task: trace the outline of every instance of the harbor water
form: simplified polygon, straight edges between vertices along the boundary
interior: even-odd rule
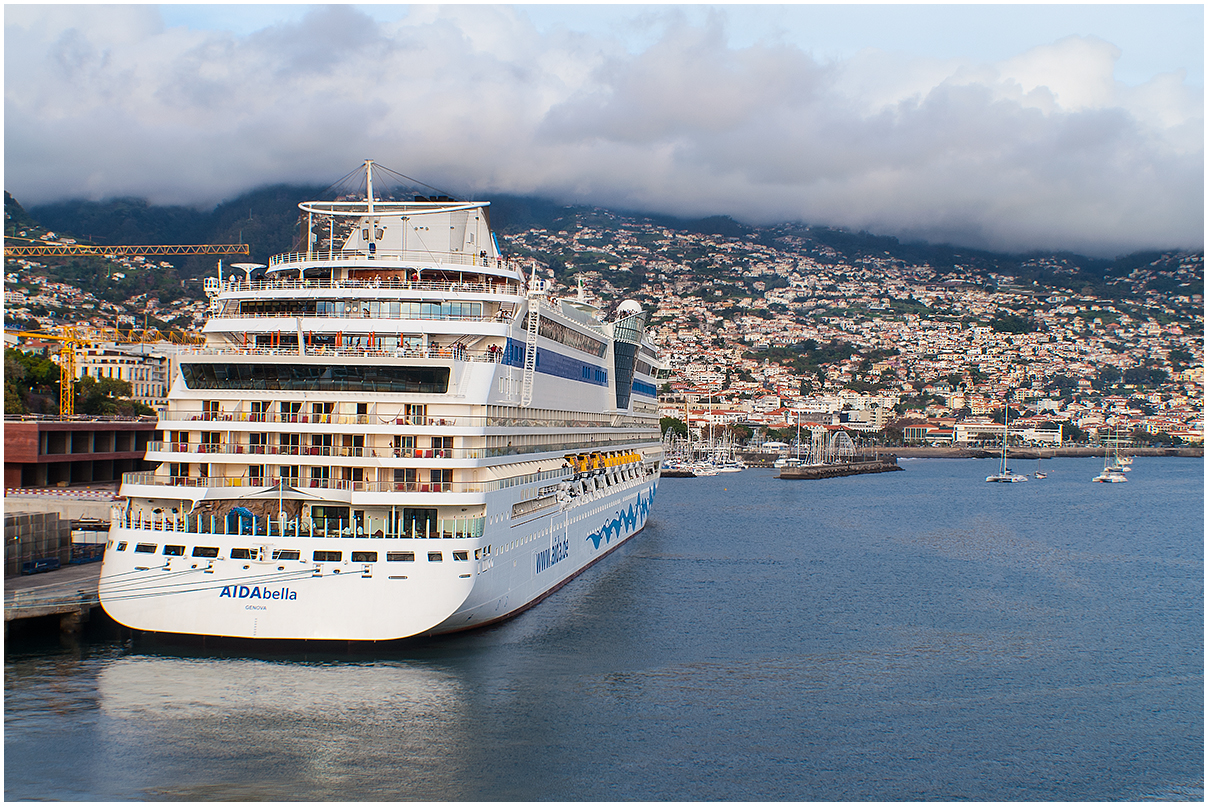
[[[905,472],[805,481],[778,480],[770,469],[662,482],[647,529],[549,598],[510,622],[463,634],[414,641],[365,653],[198,650],[94,629],[77,641],[10,639],[5,648],[5,795],[8,800],[316,800],[597,801],[644,800],[1203,800],[1204,478],[1200,459],[1139,458],[1124,485],[1093,484],[1101,459],[1046,459],[1048,478],[1015,485],[984,484],[997,460],[900,460]]]

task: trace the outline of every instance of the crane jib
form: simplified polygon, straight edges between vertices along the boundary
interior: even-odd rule
[[[213,245],[123,245],[117,246],[70,244],[61,245],[5,245],[3,254],[7,257],[36,256],[111,255],[196,255],[227,254],[250,255],[249,245],[243,244]]]

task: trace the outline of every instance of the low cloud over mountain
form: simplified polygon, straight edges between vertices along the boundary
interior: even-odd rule
[[[1203,92],[1169,73],[1132,87],[1113,79],[1118,47],[1094,37],[1071,36],[993,63],[926,58],[869,49],[850,58],[822,59],[780,39],[730,45],[722,15],[695,22],[674,11],[649,15],[650,44],[636,49],[612,36],[539,29],[516,7],[456,5],[415,8],[396,22],[379,22],[350,6],[315,7],[298,19],[245,35],[167,26],[151,6],[11,6],[6,9],[5,187],[24,203],[134,195],[159,203],[210,205],[258,185],[280,182],[327,184],[368,158],[457,194],[518,193],[686,216],[728,215],[751,224],[795,220],[998,250],[1067,249],[1099,256],[1149,248],[1203,248]]]

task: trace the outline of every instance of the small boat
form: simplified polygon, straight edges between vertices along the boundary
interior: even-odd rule
[[[1041,470],[1041,459],[1042,458],[1038,457],[1038,467],[1037,471],[1033,473],[1034,478],[1039,479],[1043,479],[1047,477],[1047,474]]]
[[[1008,436],[1007,427],[1008,420],[1007,403],[1005,400],[1004,415],[1005,430],[1003,440],[1000,469],[998,473],[987,476],[985,482],[1006,483],[1011,483],[1026,482],[1028,479],[1027,475],[1013,473],[1011,469],[1006,466]]]
[[[1092,482],[1109,483],[1120,483],[1128,481],[1127,477],[1122,473],[1110,469],[1107,466],[1100,474],[1092,478]]]
[[[1128,481],[1123,472],[1129,470],[1129,466],[1122,463],[1118,457],[1110,463],[1108,448],[1106,444],[1105,453],[1105,464],[1104,468],[1100,474],[1092,478],[1092,482],[1111,483],[1118,483]]]

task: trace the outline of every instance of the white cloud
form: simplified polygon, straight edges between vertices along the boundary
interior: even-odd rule
[[[868,48],[849,58],[822,62],[781,38],[730,45],[725,14],[688,17],[674,9],[634,20],[650,45],[552,27],[540,31],[514,6],[419,6],[397,21],[377,22],[350,6],[315,7],[302,16],[246,35],[165,26],[152,6],[8,6],[5,21],[5,187],[26,205],[68,197],[145,196],[156,202],[211,204],[260,184],[288,181],[327,183],[368,158],[452,191],[531,193],[687,215],[727,214],[753,223],[794,219],[999,249],[1064,248],[1106,255],[1147,247],[1201,246],[1203,226],[1203,97],[1173,73],[1133,87],[1113,79],[1119,48],[1094,37],[1066,37],[995,62],[923,58]]]

